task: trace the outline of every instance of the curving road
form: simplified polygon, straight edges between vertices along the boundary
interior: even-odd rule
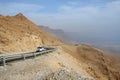
[[[1,66],[5,66],[6,64],[6,63],[19,60],[23,60],[34,57],[42,55],[48,53],[52,52],[56,50],[55,48],[48,48],[47,50],[40,52],[32,52],[20,54],[11,55],[5,56],[0,56],[0,64]]]

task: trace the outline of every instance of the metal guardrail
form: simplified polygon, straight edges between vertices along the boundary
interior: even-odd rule
[[[0,65],[5,66],[7,62],[9,62],[19,60],[23,60],[34,57],[47,53],[55,51],[57,49],[52,48],[51,49],[40,52],[32,52],[20,54],[10,55],[4,56],[0,56]]]

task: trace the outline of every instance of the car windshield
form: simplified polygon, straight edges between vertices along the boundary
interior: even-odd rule
[[[39,48],[44,48],[42,47],[36,47]]]

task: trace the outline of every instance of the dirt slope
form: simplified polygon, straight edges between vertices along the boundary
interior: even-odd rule
[[[69,53],[73,56],[79,60],[82,65],[83,69],[84,70],[89,74],[98,80],[119,80],[120,78],[120,62],[119,64],[120,59],[119,59],[116,57],[110,56],[110,55],[103,52],[91,46],[84,44],[79,45],[75,46],[77,47],[73,46],[64,46],[64,50]],[[115,59],[116,58],[118,59]]]

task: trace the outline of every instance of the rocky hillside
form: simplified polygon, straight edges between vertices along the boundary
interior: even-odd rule
[[[79,60],[79,61],[82,65],[83,69],[84,70],[93,77],[97,79],[98,80],[119,80],[120,78],[120,62],[119,64],[120,59],[116,57],[114,57],[106,53],[104,53],[104,52],[89,45],[83,44],[79,45],[73,46],[64,46],[64,50]]]
[[[27,19],[23,14],[20,13],[14,16],[1,16],[0,14],[0,52],[5,52],[12,51],[10,52],[18,51],[16,52],[24,51],[28,51],[32,50],[31,51],[35,50],[36,47],[42,45],[50,45],[59,44],[59,40],[58,40],[47,34],[41,30],[37,27],[36,26],[36,25]]]

